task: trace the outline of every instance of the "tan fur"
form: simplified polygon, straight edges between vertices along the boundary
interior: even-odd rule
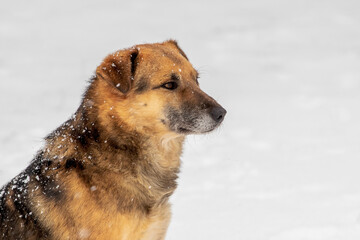
[[[174,119],[180,114],[175,111],[185,107],[197,109],[200,113],[206,106],[219,106],[216,102],[199,89],[197,81],[197,73],[175,41],[168,41],[163,43],[140,45],[110,54],[98,67],[94,78],[85,94],[81,105],[73,117],[47,137],[45,146],[26,170],[6,186],[0,196],[0,209],[5,217],[0,218],[0,235],[9,239],[83,239],[158,240],[164,239],[171,215],[168,199],[175,190],[183,142],[186,134],[173,129],[177,123]],[[181,87],[176,91],[166,90],[161,86],[172,77],[175,73]],[[15,229],[10,226],[21,226]],[[20,212],[22,217],[17,217]]]

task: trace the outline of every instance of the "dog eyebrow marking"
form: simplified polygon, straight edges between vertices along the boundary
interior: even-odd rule
[[[177,74],[173,73],[172,73],[170,78],[172,79],[170,80],[176,81],[180,81],[180,78]]]
[[[148,88],[148,80],[144,77],[140,77],[139,82],[137,85],[137,89],[136,87],[135,92],[139,94],[147,90]]]

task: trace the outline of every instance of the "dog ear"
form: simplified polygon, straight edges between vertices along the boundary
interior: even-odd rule
[[[179,46],[176,40],[171,39],[163,43],[168,44],[170,44],[175,47],[176,47],[180,54],[187,60],[189,60],[185,53]]]
[[[99,77],[103,79],[116,88],[124,94],[128,93],[132,86],[132,82],[134,79],[137,63],[136,59],[137,59],[138,52],[137,48],[132,48],[130,49],[122,50],[114,53],[105,58],[101,65],[97,67],[96,73],[97,77]]]

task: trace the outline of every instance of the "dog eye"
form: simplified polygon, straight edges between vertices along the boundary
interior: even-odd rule
[[[177,88],[178,86],[179,85],[175,82],[168,82],[164,84],[163,83],[162,87],[169,90],[173,90]]]

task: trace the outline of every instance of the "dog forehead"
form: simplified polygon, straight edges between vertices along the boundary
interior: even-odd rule
[[[159,44],[153,44],[149,45],[139,46],[137,48],[141,57],[144,58],[141,60],[147,61],[158,62],[167,63],[172,62],[176,64],[181,64],[187,61],[180,53],[177,49],[174,49],[168,46]]]
[[[189,75],[193,76],[192,78],[197,76],[197,73],[190,62],[182,55],[178,49],[170,45],[158,44],[147,44],[135,46],[139,53],[139,57],[140,65],[144,65],[144,68],[154,73],[155,72],[165,74],[177,73],[181,76],[182,75]]]

